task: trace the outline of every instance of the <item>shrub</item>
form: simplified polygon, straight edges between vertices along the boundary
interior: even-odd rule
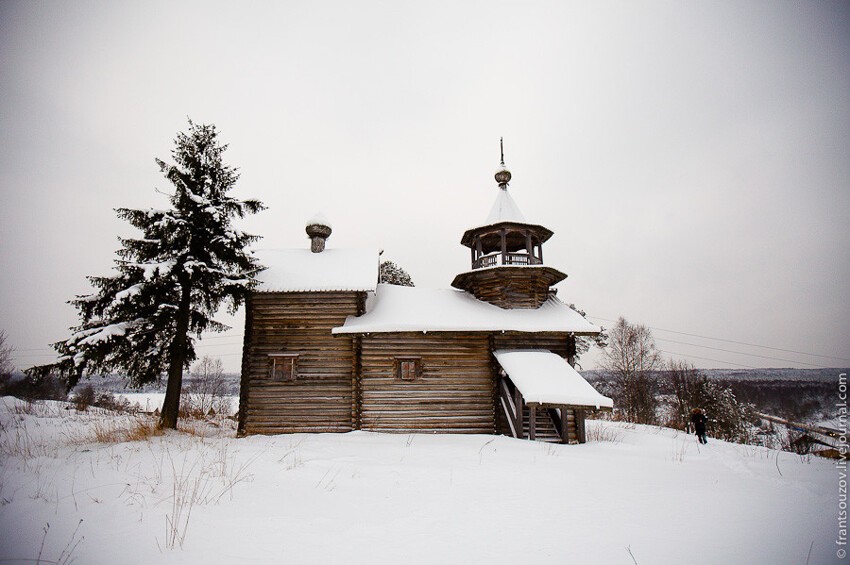
[[[75,408],[79,411],[86,411],[89,407],[93,406],[120,413],[132,413],[138,411],[138,407],[125,398],[117,396],[110,392],[106,391],[96,392],[91,384],[86,384],[75,388],[72,398]]]
[[[702,408],[708,419],[708,431],[710,436],[740,443],[747,443],[753,441],[753,431],[750,422],[753,418],[754,408],[751,404],[739,401],[728,384],[710,380],[690,363],[678,361],[670,361],[669,370],[664,373],[663,383],[670,400],[666,426],[690,431],[690,411],[694,408]]]
[[[102,392],[97,395],[94,405],[98,407],[120,413],[136,412],[138,407],[133,405],[125,398],[116,396],[110,392]]]
[[[73,401],[77,410],[80,411],[86,411],[88,407],[94,404],[96,400],[96,396],[93,387],[89,384],[79,387],[78,387],[73,397]]]

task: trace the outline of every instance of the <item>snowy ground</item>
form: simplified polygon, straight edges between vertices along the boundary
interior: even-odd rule
[[[7,396],[0,404],[0,562],[142,563],[506,563],[555,562],[621,564],[798,564],[836,563],[838,470],[828,461],[720,442],[698,447],[693,438],[669,430],[604,422],[589,422],[590,443],[577,446],[549,445],[493,436],[387,435],[361,432],[233,439],[232,427],[194,426],[194,433],[176,432],[135,441],[119,441],[129,433],[144,437],[149,421],[91,410],[83,415],[56,401],[31,406]]]

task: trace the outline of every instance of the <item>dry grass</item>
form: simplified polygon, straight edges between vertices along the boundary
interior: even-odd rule
[[[178,430],[189,435],[204,438],[227,437],[233,437],[236,431],[235,426],[235,421],[226,416],[209,416],[200,418],[181,418],[178,422]]]
[[[673,438],[671,445],[672,458],[674,462],[683,463],[690,445],[690,441],[683,441]]]
[[[96,420],[90,427],[90,433],[96,443],[118,443],[132,441],[146,441],[154,437],[164,435],[163,429],[159,428],[155,420],[149,417],[139,416],[125,422],[102,419]]]
[[[111,444],[126,442],[146,441],[158,436],[162,436],[165,432],[158,427],[156,419],[147,415],[121,416],[107,414],[96,417],[90,418],[84,426],[66,426],[62,433],[69,445],[83,445],[92,443]]]
[[[60,414],[59,408],[55,405],[49,404],[45,401],[37,400],[20,400],[16,399],[10,411],[16,415],[27,415],[39,417],[58,417]],[[7,403],[3,401],[5,405]]]
[[[30,497],[56,503],[61,497],[60,488],[65,488],[48,469],[52,464],[44,459],[58,459],[71,452],[93,452],[87,460],[107,458],[118,466],[126,464],[128,451],[135,453],[146,447],[156,459],[151,476],[139,476],[135,484],[127,484],[121,495],[131,500],[144,500],[146,492],[160,493],[170,506],[165,515],[166,532],[163,549],[178,549],[184,545],[194,505],[216,504],[224,497],[231,496],[234,486],[251,478],[247,470],[259,455],[246,459],[238,457],[228,438],[235,436],[235,423],[223,415],[201,419],[181,419],[177,432],[160,429],[157,416],[142,414],[127,414],[101,408],[90,408],[84,412],[68,409],[59,403],[22,402],[15,400],[0,404],[0,507],[11,501],[6,478],[8,472],[25,473],[29,478]],[[80,540],[75,535],[56,561],[45,560],[41,551],[35,562],[69,563]],[[106,444],[107,449],[91,449],[87,446]],[[70,497],[76,493],[72,484]]]
[[[171,512],[165,516],[165,547],[169,549],[182,548],[184,543],[193,509],[195,505],[217,504],[224,496],[232,496],[232,490],[238,484],[251,478],[247,471],[250,465],[258,458],[260,454],[240,463],[235,463],[236,459],[230,452],[229,442],[220,441],[217,446],[202,451],[191,460],[184,454],[181,459],[173,457],[171,451],[166,447],[165,452],[170,468],[172,479]],[[199,438],[200,445],[210,447],[207,439]]]
[[[624,431],[617,427],[597,424],[587,426],[586,431],[586,442],[604,442],[619,443],[622,439]]]
[[[22,421],[15,419],[11,422],[0,422],[0,454],[12,457],[18,457],[26,461],[40,457],[56,457],[58,453],[58,446],[50,439],[31,434],[29,429]]]
[[[42,457],[55,457],[58,451],[56,447],[49,442],[39,440],[30,435],[28,428],[24,426],[19,426],[8,432],[3,434],[3,438],[0,441],[0,452],[5,455],[27,459]]]

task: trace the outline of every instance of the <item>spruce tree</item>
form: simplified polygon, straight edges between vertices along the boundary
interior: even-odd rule
[[[176,428],[183,372],[196,358],[194,342],[205,331],[220,332],[230,328],[212,319],[220,307],[226,305],[233,313],[256,282],[255,276],[262,268],[245,248],[259,237],[234,229],[232,220],[265,209],[258,200],[239,200],[227,195],[239,177],[237,170],[223,163],[222,155],[228,146],[220,145],[215,125],[195,125],[190,119],[188,132],[178,134],[172,154],[174,165],[156,159],[160,170],[173,186],[173,194],[168,195],[170,207],[166,210],[117,208],[116,213],[141,232],[140,238],[120,238],[122,248],[117,252],[116,273],[110,276],[88,278],[97,292],[69,301],[79,309],[82,322],[68,340],[53,345],[61,356],[57,365],[39,368],[43,370],[60,369],[68,378],[69,387],[75,385],[83,373],[118,371],[127,373],[133,386],[153,382],[166,372],[167,386],[160,421],[161,427]]]
[[[389,259],[380,263],[379,274],[379,283],[401,286],[413,287],[414,284],[409,274],[401,267]]]

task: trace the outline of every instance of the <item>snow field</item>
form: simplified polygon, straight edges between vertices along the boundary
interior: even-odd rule
[[[575,446],[553,445],[482,435],[301,434],[234,439],[231,420],[193,423],[182,431],[156,435],[140,433],[152,420],[146,416],[117,416],[94,408],[82,414],[57,401],[30,405],[7,396],[0,403],[0,531],[4,532],[0,560],[42,559],[60,562],[64,549],[76,563],[513,563],[542,558],[579,563],[635,563],[656,563],[807,563],[823,563],[834,563],[838,471],[827,461],[716,441],[700,447],[692,436],[665,429],[606,422],[588,422],[590,443]]]

